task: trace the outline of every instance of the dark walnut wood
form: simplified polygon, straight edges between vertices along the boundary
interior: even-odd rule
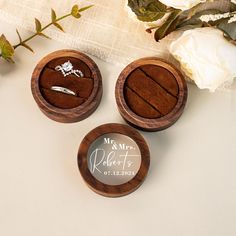
[[[150,156],[149,149],[146,142],[143,137],[139,133],[139,132],[132,128],[126,125],[116,124],[105,124],[96,128],[87,134],[82,141],[79,148],[78,155],[78,166],[81,174],[84,180],[91,189],[97,193],[107,197],[120,197],[131,193],[137,189],[142,183],[147,175],[150,164]],[[116,133],[125,135],[129,137],[134,141],[135,141],[138,146],[140,150],[141,156],[141,164],[139,169],[136,175],[129,181],[123,184],[119,185],[108,185],[101,182],[94,177],[91,173],[88,166],[87,156],[88,154],[89,148],[93,142],[101,136],[105,134],[109,134],[110,133]]]
[[[187,86],[183,76],[174,66],[161,59],[154,57],[150,57],[137,60],[127,66],[121,73],[117,81],[115,90],[116,100],[121,116],[131,125],[142,130],[149,131],[158,131],[169,127],[177,121],[183,112],[187,99]]]
[[[33,96],[42,112],[51,119],[59,122],[68,123],[80,121],[86,118],[94,112],[100,103],[102,95],[102,79],[100,71],[94,61],[83,53],[73,50],[61,50],[52,53],[43,58],[37,65],[33,73],[31,81],[31,87]],[[68,76],[64,77],[61,72],[55,70],[55,66],[61,65],[69,60],[73,65],[73,69],[77,69],[82,71],[84,75],[82,79],[72,74]],[[77,96],[70,95],[51,90],[51,86],[58,86],[67,88],[76,93]]]

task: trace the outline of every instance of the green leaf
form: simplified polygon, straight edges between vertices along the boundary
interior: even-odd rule
[[[56,13],[54,9],[51,9],[51,18],[52,22],[55,22],[57,18]]]
[[[21,46],[25,47],[25,48],[34,53],[33,49],[28,45],[26,43],[22,43]]]
[[[52,24],[60,30],[64,32],[64,31],[63,27],[59,24],[55,22]]]
[[[2,57],[6,60],[10,62],[14,62],[12,58],[14,55],[14,49],[13,47],[3,34],[2,34],[0,38],[0,53]]]
[[[178,23],[177,28],[177,29],[190,28],[202,27],[206,24],[200,20],[200,17],[204,15],[214,14],[218,14],[222,12],[221,11],[217,9],[210,9],[208,10],[203,10],[194,14],[190,19],[183,19]]]
[[[87,10],[92,7],[93,7],[93,5],[89,5],[89,6],[84,7],[80,9],[79,8],[79,12],[82,12]]]
[[[78,5],[74,5],[72,8],[71,13],[72,16],[78,19],[78,18],[82,17],[81,16],[79,12],[79,6]]]
[[[192,17],[199,11],[199,7],[201,7],[202,3],[200,3],[196,5],[187,11],[188,17],[187,15],[187,19],[193,18]]]
[[[135,14],[140,21],[149,22],[155,21],[162,18],[167,12],[167,6],[157,0],[128,0],[128,5]]]
[[[229,38],[234,41],[236,40],[236,22],[228,23],[228,19],[223,19],[225,20],[222,20],[220,24],[217,25],[217,28],[224,32],[225,35],[226,33],[226,38]]]
[[[38,34],[38,35],[45,38],[50,39],[52,39],[50,37],[41,32]]]
[[[41,27],[41,23],[36,17],[35,19],[35,23],[36,31],[37,33],[41,32],[42,26]]]
[[[16,30],[20,43],[22,42],[22,39],[18,30],[17,28]]]
[[[155,40],[158,41],[160,40],[175,30],[176,30],[179,18],[178,20],[178,18],[181,12],[181,10],[176,10],[172,12],[164,24],[156,30],[155,35]]]
[[[232,12],[236,11],[236,4],[232,2],[231,1],[230,8],[230,12]]]

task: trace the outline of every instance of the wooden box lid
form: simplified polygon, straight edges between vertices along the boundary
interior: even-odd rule
[[[150,163],[150,155],[148,145],[142,136],[133,128],[126,125],[110,123],[102,125],[92,130],[85,136],[80,145],[78,153],[78,166],[83,179],[90,188],[97,193],[109,197],[120,197],[128,194],[136,190],[142,183],[147,175]]]

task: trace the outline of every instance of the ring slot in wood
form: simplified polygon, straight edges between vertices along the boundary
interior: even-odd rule
[[[127,122],[136,127],[148,131],[155,131],[164,129],[170,126],[179,118],[183,111],[187,98],[187,88],[186,83],[182,75],[175,67],[164,61],[157,58],[145,58],[136,61],[127,66],[121,73],[117,81],[116,88],[116,99],[119,110],[122,116]]]

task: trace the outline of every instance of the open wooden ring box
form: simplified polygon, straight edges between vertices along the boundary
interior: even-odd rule
[[[94,129],[85,136],[80,145],[78,153],[78,166],[81,174],[84,180],[91,189],[97,193],[109,197],[118,197],[126,195],[137,189],[143,182],[147,174],[150,163],[150,156],[149,149],[143,137],[134,129],[126,125],[116,124],[104,124]]]
[[[130,125],[145,131],[156,131],[165,129],[174,124],[182,114],[187,100],[187,86],[182,74],[172,65],[159,58],[153,57],[136,60],[128,65],[121,73],[117,81],[115,90],[116,100],[120,114]]]
[[[52,53],[43,58],[37,65],[32,75],[31,84],[32,93],[35,100],[42,112],[51,119],[59,122],[68,123],[80,121],[86,118],[95,111],[99,104],[102,96],[102,79],[101,74],[97,66],[93,60],[81,52],[73,50],[61,50]]]

